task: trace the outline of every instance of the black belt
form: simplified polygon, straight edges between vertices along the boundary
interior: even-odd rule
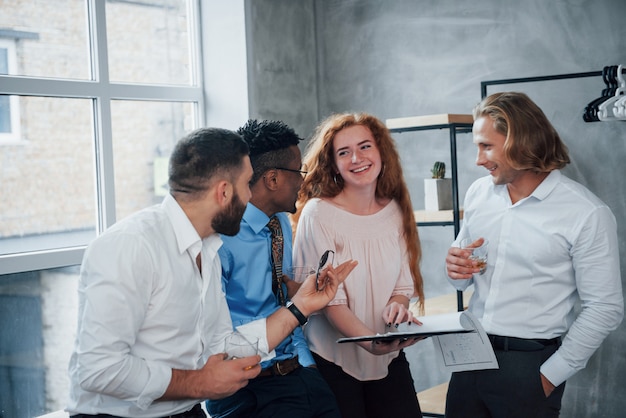
[[[207,416],[202,409],[200,404],[198,403],[191,409],[185,412],[180,413],[164,417],[162,418],[206,418]],[[107,414],[98,414],[94,415],[86,414],[79,414],[70,416],[70,418],[109,418],[113,417],[116,418],[115,416]]]
[[[492,345],[495,350],[510,351],[539,351],[549,346],[560,344],[560,336],[552,339],[525,339],[513,337],[493,335],[487,335]]]
[[[274,362],[270,367],[264,368],[261,372],[257,377],[282,376],[288,375],[289,374],[301,367],[301,366],[298,360],[298,356],[288,359],[280,361]]]

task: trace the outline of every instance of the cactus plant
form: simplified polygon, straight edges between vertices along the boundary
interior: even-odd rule
[[[435,161],[433,168],[431,169],[432,177],[432,178],[437,179],[443,179],[445,176],[445,170],[446,170],[444,162],[437,161],[436,163]]]

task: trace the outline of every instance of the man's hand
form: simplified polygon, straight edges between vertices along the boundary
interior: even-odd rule
[[[478,262],[470,259],[471,251],[456,247],[449,247],[446,259],[446,268],[448,276],[452,279],[458,280],[459,279],[471,279],[473,275],[480,272],[480,268],[477,266]],[[484,238],[479,238],[471,244],[470,248],[479,247],[484,242]]]
[[[543,374],[540,374],[541,381],[544,392],[546,398],[550,396],[550,394],[554,391],[555,387]]]
[[[324,269],[320,274],[319,278],[321,290],[317,291],[315,287],[316,275],[312,274],[304,281],[292,299],[293,302],[305,316],[307,316],[325,307],[334,297],[337,291],[339,284],[341,284],[358,263],[354,259],[343,263],[336,267],[330,266]]]
[[[183,370],[173,369],[170,383],[165,393],[159,400],[192,399],[220,399],[231,395],[248,384],[249,380],[258,376],[261,371],[260,363],[261,359],[258,355],[225,361],[227,355],[223,353],[211,356],[201,370]]]

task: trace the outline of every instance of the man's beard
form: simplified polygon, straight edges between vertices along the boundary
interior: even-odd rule
[[[246,204],[240,199],[236,191],[230,203],[230,204],[215,216],[212,221],[212,228],[218,233],[230,236],[234,236],[239,232],[241,220],[246,208]]]

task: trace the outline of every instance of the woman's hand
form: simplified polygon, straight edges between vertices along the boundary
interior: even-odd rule
[[[413,323],[421,325],[421,322],[414,317],[413,314],[409,308],[409,299],[405,296],[397,295],[391,297],[387,305],[382,312],[382,318],[387,327],[393,327],[397,328],[399,324],[406,322]]]
[[[382,316],[384,323],[393,331],[402,323],[407,322],[410,324],[423,325],[420,321],[415,318],[409,308],[409,299],[401,295],[397,295],[392,297],[383,311]],[[412,345],[423,339],[423,337],[417,338],[400,338],[389,341],[385,341],[377,340],[365,343],[360,345],[374,355],[381,355],[400,350],[404,348]]]
[[[416,337],[414,338],[400,338],[390,341],[371,341],[369,347],[361,345],[367,350],[374,355],[380,355],[387,354],[392,352],[397,351],[410,346],[424,339],[424,337]]]

